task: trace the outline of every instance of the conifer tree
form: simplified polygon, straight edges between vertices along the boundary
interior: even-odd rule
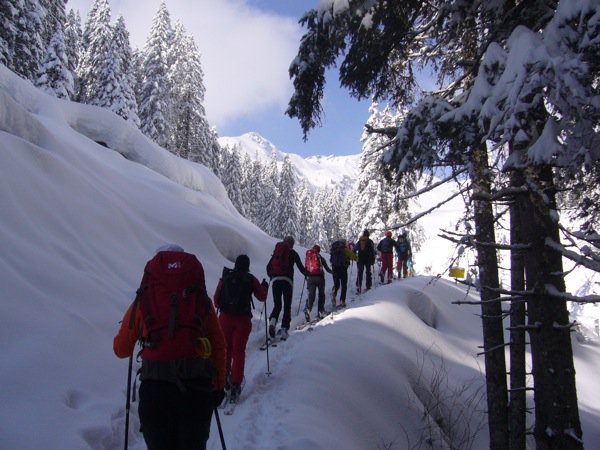
[[[111,13],[107,0],[94,0],[86,21],[82,38],[82,44],[83,52],[80,58],[77,73],[79,84],[79,91],[77,95],[78,100],[83,103],[91,103],[97,99],[101,88],[100,84],[101,76],[99,71],[106,66],[106,59],[109,53],[113,34],[113,31],[110,23]]]
[[[284,158],[281,172],[278,182],[278,201],[276,204],[276,213],[275,236],[282,238],[288,235],[295,236],[299,235],[297,204],[296,179],[288,154]]]
[[[49,45],[46,56],[40,70],[35,84],[44,91],[56,97],[69,100],[73,96],[74,90],[74,84],[71,72],[69,69],[65,45],[63,39],[63,32],[57,31],[52,38]]]
[[[129,42],[129,36],[123,17],[119,16],[113,30],[113,35],[107,52],[101,62],[101,66],[98,70],[98,90],[90,103],[109,109],[127,120],[130,120],[139,127],[139,118],[137,114],[137,105],[132,85],[133,81],[131,62],[131,48]]]
[[[45,11],[38,0],[29,0],[15,1],[9,0],[6,5],[12,9],[8,16],[12,22],[4,31],[8,48],[8,68],[24,78],[34,82],[37,78],[39,67],[43,60],[48,42],[44,42],[44,23]]]
[[[79,82],[77,74],[77,69],[79,62],[79,58],[82,51],[82,45],[83,33],[81,25],[81,20],[78,10],[76,13],[72,8],[67,15],[64,30],[64,38],[65,48],[69,70],[72,76],[74,84],[73,92],[75,97],[79,91]]]
[[[297,208],[298,212],[298,230],[297,239],[300,244],[307,247],[310,245],[311,239],[310,227],[312,224],[313,216],[313,199],[311,191],[309,189],[308,182],[304,177],[301,181],[297,198],[298,206]]]
[[[221,181],[226,189],[229,198],[240,214],[245,215],[244,203],[242,193],[242,170],[238,147],[237,145],[232,148],[224,147],[222,154],[222,170]]]
[[[168,74],[169,84],[172,88],[171,99],[173,106],[173,124],[170,149],[182,157],[199,162],[216,171],[218,166],[214,160],[214,156],[210,154],[214,151],[212,132],[205,117],[205,111],[203,106],[205,90],[199,52],[192,37],[187,35],[186,31],[181,23],[177,22],[174,29],[174,41],[171,54],[173,63],[169,68]]]
[[[159,9],[153,20],[151,31],[144,48],[144,59],[142,68],[143,78],[139,99],[139,114],[142,132],[161,146],[167,148],[170,140],[172,124],[171,119],[172,115],[171,88],[168,78],[169,67],[171,60],[171,51],[173,40],[173,32],[169,13],[164,2],[160,3]]]

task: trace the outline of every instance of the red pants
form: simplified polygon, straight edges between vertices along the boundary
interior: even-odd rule
[[[408,255],[398,255],[397,266],[398,278],[407,278],[408,276]]]
[[[231,370],[232,384],[241,384],[244,377],[245,357],[246,345],[252,328],[251,317],[247,316],[238,316],[222,312],[220,312],[219,320],[227,345],[227,360],[226,367]]]
[[[390,281],[393,279],[393,253],[381,253],[381,259],[382,263],[381,268],[380,275],[384,275],[384,278],[387,271],[387,280]]]

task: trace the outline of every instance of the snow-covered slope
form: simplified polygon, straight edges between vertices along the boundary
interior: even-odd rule
[[[0,66],[0,346],[0,449],[114,449],[123,448],[127,361],[117,359],[112,352],[112,339],[142,275],[143,265],[162,243],[175,242],[197,255],[205,267],[208,291],[213,292],[223,265],[231,266],[236,255],[247,252],[251,259],[251,269],[260,279],[275,242],[235,212],[218,180],[204,167],[178,159],[152,143],[124,121],[100,109],[52,99]],[[477,308],[451,305],[453,300],[475,297],[450,280],[419,277],[375,288],[362,296],[349,295],[349,309],[323,320],[313,331],[293,331],[288,341],[271,350],[267,377],[266,353],[256,350],[265,334],[263,309],[257,305],[248,349],[246,380],[241,403],[231,417],[220,416],[228,449],[318,449],[413,448],[423,439],[431,439],[433,449],[447,448],[453,438],[437,426],[464,412],[454,429],[469,429],[474,448],[487,448],[486,430],[478,427],[486,417],[478,401],[483,378],[481,358],[477,356],[481,339]],[[596,386],[600,367],[600,348],[594,339],[582,343],[574,342],[581,412],[586,448],[600,448],[600,394]],[[131,412],[130,449],[144,449],[134,402]],[[297,307],[307,298],[301,278],[295,284],[292,326],[303,321]],[[424,412],[428,406],[438,406],[441,399],[447,408],[445,418]],[[214,421],[208,448],[214,450],[222,448]],[[427,261],[429,256],[416,254],[416,261]],[[430,251],[441,254],[441,242]],[[352,266],[351,281],[357,272]]]

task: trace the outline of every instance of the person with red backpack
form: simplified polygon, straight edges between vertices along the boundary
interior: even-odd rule
[[[325,283],[324,270],[332,274],[332,271],[327,264],[326,260],[320,255],[320,245],[315,245],[306,252],[305,266],[308,273],[307,284],[308,294],[304,311],[307,322],[310,322],[310,313],[314,304],[317,289],[318,291],[318,315],[319,319],[324,318],[326,314],[325,311]]]
[[[181,247],[172,244],[159,249],[154,257],[146,264],[143,277],[135,299],[125,314],[113,343],[114,353],[120,358],[131,357],[137,340],[141,342],[141,358],[139,400],[139,418],[144,439],[149,449],[205,449],[209,435],[213,409],[223,401],[226,372],[226,351],[225,340],[211,300],[207,294],[203,267],[194,255],[183,251]]]
[[[382,284],[384,284],[386,272],[387,274],[387,284],[391,283],[393,278],[393,254],[396,242],[392,237],[392,232],[393,231],[389,230],[385,232],[385,237],[379,242],[376,249],[380,252],[382,264],[379,274],[379,277]]]
[[[292,249],[295,242],[294,238],[290,236],[286,236],[282,241],[277,243],[272,256],[266,268],[267,273],[271,280],[274,305],[273,309],[269,317],[269,326],[268,331],[271,338],[275,337],[275,331],[278,319],[283,305],[283,315],[281,325],[280,334],[281,340],[286,340],[289,334],[289,329],[291,321],[291,309],[293,290],[294,264],[306,278],[308,274],[300,259],[298,253]]]
[[[262,302],[266,300],[268,293],[268,283],[263,279],[262,283],[253,275],[249,272],[250,260],[248,256],[242,254],[236,258],[234,269],[224,267],[222,276],[217,286],[214,296],[214,304],[219,312],[219,319],[227,344],[227,370],[228,376],[226,382],[225,389],[229,394],[229,402],[236,403],[241,392],[241,386],[244,376],[246,346],[252,327],[252,295]]]

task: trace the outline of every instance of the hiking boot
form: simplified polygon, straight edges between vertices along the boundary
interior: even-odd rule
[[[359,294],[361,293],[361,287],[357,287],[356,293]]]
[[[241,385],[237,384],[233,384],[232,387],[230,397],[230,403],[237,403],[241,393]]]
[[[340,305],[340,307],[345,308],[346,306],[346,302],[345,300],[341,300]]]
[[[280,331],[280,339],[284,341],[287,340],[288,336],[289,336],[289,332],[287,328],[281,328]]]
[[[275,318],[271,318],[269,324],[269,336],[272,338],[274,338],[276,333],[276,325],[277,321]]]
[[[325,318],[327,314],[326,313],[325,311],[319,311],[318,314],[318,318],[321,319]]]
[[[306,306],[304,310],[303,310],[305,318],[307,322],[310,322],[311,318],[310,317],[310,313],[307,307]]]
[[[334,286],[332,289],[332,304],[334,308],[336,306],[336,302],[337,290]]]
[[[384,282],[384,277],[383,273],[380,273],[379,276],[381,284],[385,283]]]

